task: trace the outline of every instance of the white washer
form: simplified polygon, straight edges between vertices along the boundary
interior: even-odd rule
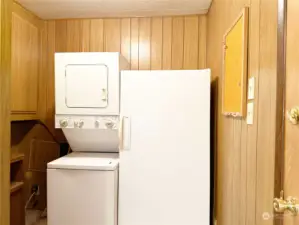
[[[117,225],[117,211],[118,189],[118,153],[79,153],[75,152],[49,163],[47,167],[47,181],[48,225]]]

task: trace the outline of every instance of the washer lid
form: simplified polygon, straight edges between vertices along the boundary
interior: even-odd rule
[[[118,153],[87,153],[75,152],[70,154],[53,161],[47,164],[47,168],[50,169],[63,169],[84,170],[88,170],[109,171],[117,169],[118,167],[119,160],[118,159]]]

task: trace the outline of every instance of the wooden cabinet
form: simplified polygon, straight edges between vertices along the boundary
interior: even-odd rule
[[[30,23],[22,18],[13,12],[12,21],[12,84],[12,99],[11,108],[12,112],[37,113],[38,70],[38,28],[34,26]]]
[[[12,17],[12,52],[11,67],[12,71],[11,76],[11,106],[12,120],[23,120],[38,119],[38,114],[39,106],[38,104],[40,92],[39,94],[39,73],[41,53],[41,33],[43,22],[38,18],[14,2]]]

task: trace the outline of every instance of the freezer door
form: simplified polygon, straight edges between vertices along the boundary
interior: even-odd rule
[[[121,78],[121,107],[122,121],[120,153],[119,200],[119,225],[209,225],[210,196],[210,70],[200,71],[123,71]]]

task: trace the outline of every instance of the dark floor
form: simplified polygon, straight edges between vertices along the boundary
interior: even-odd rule
[[[43,212],[38,210],[26,210],[26,225],[47,225],[47,220]]]

